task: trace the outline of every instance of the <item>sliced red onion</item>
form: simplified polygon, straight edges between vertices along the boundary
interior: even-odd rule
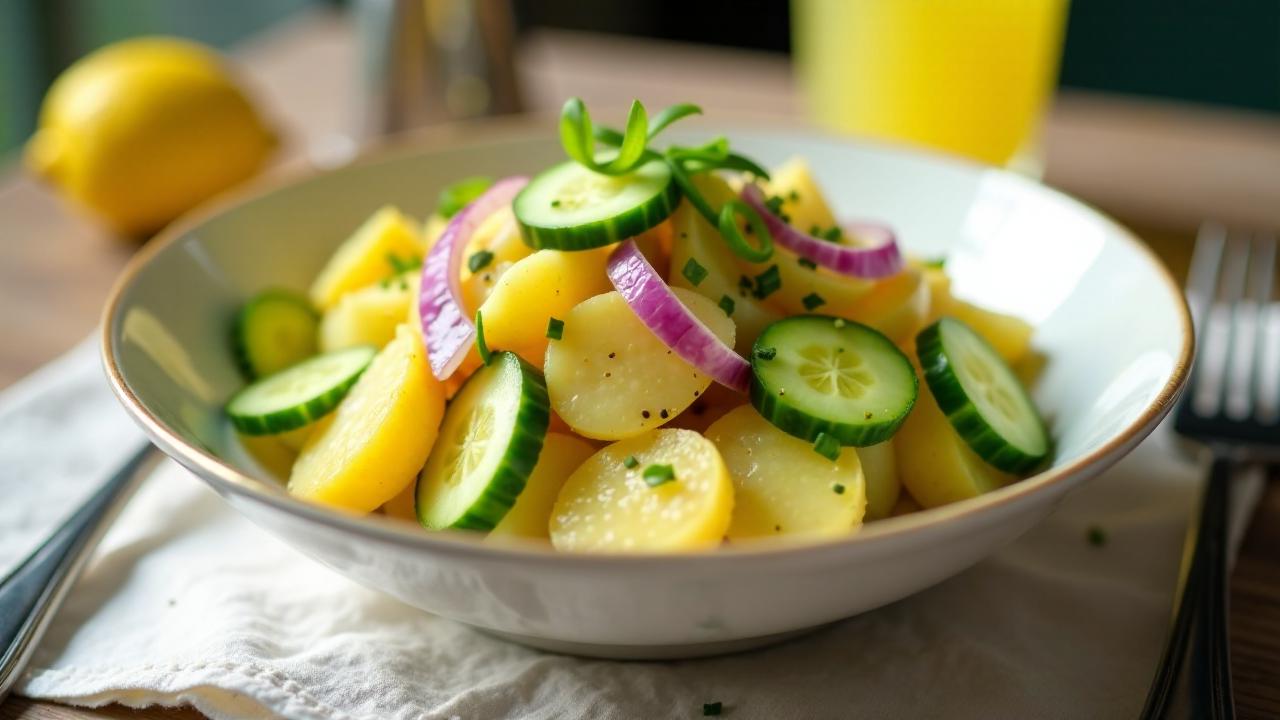
[[[425,259],[422,268],[419,304],[422,332],[432,373],[440,380],[446,380],[459,366],[475,340],[475,326],[462,307],[459,276],[462,254],[469,240],[486,218],[504,207],[510,206],[515,196],[529,181],[524,177],[509,177],[499,181],[478,198],[455,214]]]
[[[730,388],[744,393],[748,390],[751,371],[749,363],[723,342],[684,305],[642,254],[632,240],[626,240],[610,255],[607,267],[608,277],[635,314],[656,337],[682,358],[716,381]]]
[[[768,209],[762,192],[755,184],[747,184],[742,191],[742,198],[760,214],[776,243],[819,265],[842,275],[870,279],[883,278],[898,273],[905,264],[893,230],[881,224],[866,222],[842,223],[845,233],[873,241],[873,245],[855,247],[822,240],[792,227]]]

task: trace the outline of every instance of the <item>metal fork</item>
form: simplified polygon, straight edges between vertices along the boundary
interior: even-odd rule
[[[1200,229],[1186,286],[1200,347],[1189,389],[1176,411],[1175,431],[1207,447],[1213,458],[1197,524],[1190,530],[1177,593],[1177,609],[1167,642],[1141,716],[1145,719],[1168,718],[1176,684],[1189,656],[1189,695],[1192,717],[1225,720],[1235,717],[1231,688],[1228,624],[1228,516],[1231,477],[1245,464],[1280,461],[1280,304],[1271,299],[1276,266],[1276,239],[1273,234],[1231,234],[1218,224],[1207,224]]]

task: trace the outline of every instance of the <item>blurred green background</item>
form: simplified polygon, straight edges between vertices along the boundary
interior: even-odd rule
[[[1062,86],[1176,99],[1280,114],[1280,0],[1073,0],[1061,74]],[[223,48],[307,8],[346,5],[342,0],[0,0],[0,154],[13,149],[31,133],[39,102],[51,79],[74,59],[103,44],[132,35],[163,33],[189,37]],[[790,37],[787,2],[780,0],[513,0],[520,28],[557,27],[737,46],[776,52],[789,52]]]

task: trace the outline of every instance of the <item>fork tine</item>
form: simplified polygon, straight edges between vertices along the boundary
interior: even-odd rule
[[[1253,273],[1251,299],[1256,305],[1256,324],[1255,335],[1257,342],[1251,390],[1256,402],[1255,415],[1258,421],[1270,424],[1280,421],[1280,303],[1273,302],[1273,285],[1276,272],[1277,240],[1275,234],[1260,234],[1255,241],[1255,262],[1252,268]]]
[[[1218,286],[1218,277],[1226,247],[1227,235],[1225,228],[1217,223],[1205,223],[1199,231],[1193,252],[1186,290],[1194,321],[1198,347],[1196,366],[1190,390],[1191,407],[1198,416],[1209,417],[1217,413],[1220,402],[1222,372],[1215,363],[1220,362],[1215,348],[1225,350],[1225,338],[1219,337],[1226,326],[1213,317]]]
[[[1230,320],[1229,330],[1228,359],[1225,367],[1223,412],[1229,419],[1239,421],[1247,419],[1253,414],[1255,404],[1253,379],[1257,357],[1259,325],[1258,316],[1259,269],[1262,265],[1258,256],[1261,246],[1252,242],[1248,235],[1229,239],[1228,260],[1222,283],[1223,298]]]

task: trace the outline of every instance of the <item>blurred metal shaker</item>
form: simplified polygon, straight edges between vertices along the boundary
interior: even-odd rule
[[[362,61],[362,135],[367,138],[439,122],[518,112],[521,106],[513,65],[514,22],[509,0],[357,0],[356,9]]]

